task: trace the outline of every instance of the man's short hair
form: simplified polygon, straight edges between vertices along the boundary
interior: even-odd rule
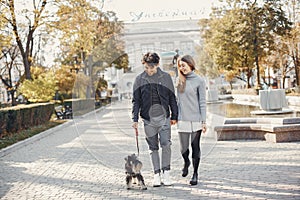
[[[142,62],[143,64],[146,63],[151,66],[153,67],[157,65],[158,63],[159,65],[160,58],[157,53],[153,53],[150,52],[146,53],[143,57]]]

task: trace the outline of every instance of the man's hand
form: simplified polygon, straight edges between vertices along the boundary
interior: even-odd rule
[[[132,125],[132,126],[134,129],[138,129],[138,122],[134,122]]]
[[[207,128],[206,125],[207,124],[202,124],[202,132],[205,133],[206,133]]]
[[[173,125],[177,124],[177,120],[172,120],[171,119],[170,124]]]

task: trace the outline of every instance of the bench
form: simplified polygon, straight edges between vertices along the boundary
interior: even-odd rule
[[[69,107],[71,106],[64,106],[66,107],[58,106],[56,107],[55,108],[55,112],[57,119],[72,119],[73,117],[73,113],[71,108]]]
[[[108,104],[110,101],[108,97],[101,97],[100,99],[99,97],[99,102],[100,100],[101,105],[106,104]]]
[[[283,142],[300,141],[300,118],[247,118],[235,119],[229,118],[225,120],[223,126],[217,126],[213,129],[217,135],[217,140],[228,140],[251,139],[255,139],[264,140],[274,143]]]

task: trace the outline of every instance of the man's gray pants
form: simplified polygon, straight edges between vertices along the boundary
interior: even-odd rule
[[[146,140],[148,144],[150,152],[150,156],[155,174],[161,172],[161,170],[166,171],[166,170],[170,170],[171,154],[171,131],[170,118],[160,117],[155,117],[155,118],[151,120],[151,122],[147,120],[143,120],[144,122],[144,127],[146,138]],[[160,164],[159,147],[159,143],[162,149],[161,162],[161,166]]]

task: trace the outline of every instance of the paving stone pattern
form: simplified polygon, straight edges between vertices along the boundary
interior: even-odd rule
[[[151,187],[152,179],[152,169],[141,123],[139,133],[140,159],[144,165],[142,171],[148,190],[140,190],[136,187],[131,190],[126,190],[124,166],[124,159],[126,155],[137,152],[135,134],[131,126],[130,101],[114,102],[108,106],[82,117],[76,117],[65,124],[27,140],[0,151],[0,199],[7,200],[44,200],[70,199],[74,200],[111,199],[189,199],[222,199],[226,200],[237,199],[244,199],[259,200],[266,199],[295,200],[300,199],[300,142],[284,143],[269,143],[257,140],[217,141],[208,134],[202,136],[202,159],[200,167],[199,185],[193,186],[188,184],[191,174],[184,178],[181,175],[182,160],[179,154],[178,139],[175,126],[172,130],[172,169],[171,174],[174,184],[169,186],[155,188]]]

